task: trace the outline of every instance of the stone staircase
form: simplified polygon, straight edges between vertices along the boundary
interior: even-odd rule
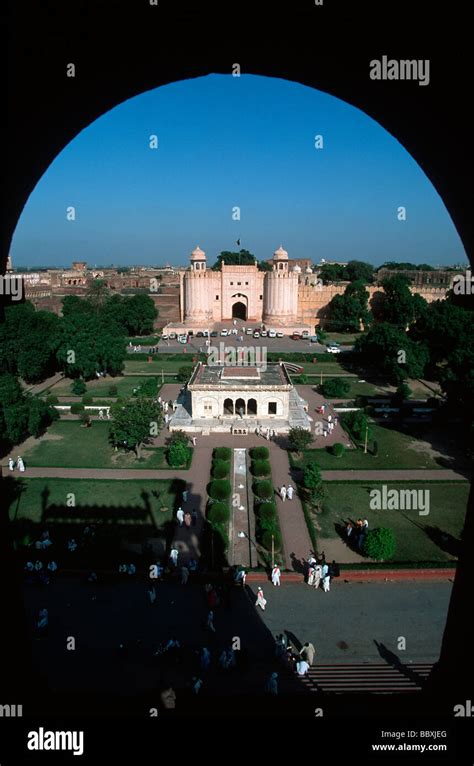
[[[433,667],[432,663],[413,663],[397,666],[384,663],[353,663],[349,664],[318,664],[310,668],[309,672],[301,678],[291,671],[282,673],[282,691],[289,693],[302,693],[359,694],[363,693],[378,694],[411,693],[420,692]]]
[[[296,389],[291,389],[289,396],[289,427],[299,427],[311,431],[311,421],[309,416],[305,409],[307,406],[307,402],[300,397]]]

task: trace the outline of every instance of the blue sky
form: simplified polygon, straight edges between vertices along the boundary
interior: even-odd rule
[[[341,100],[302,85],[278,79],[243,74],[239,77],[212,75],[176,83],[147,92],[116,107],[80,133],[53,162],[32,193],[17,225],[11,249],[14,266],[67,266],[74,260],[85,260],[90,264],[185,264],[197,243],[205,250],[211,265],[220,251],[236,249],[236,239],[260,259],[268,258],[281,243],[292,257],[334,260],[360,259],[376,264],[391,260],[445,264],[467,261],[463,245],[438,193],[406,150],[373,119]],[[158,135],[158,150],[149,149],[149,135]],[[66,220],[66,208],[75,206],[76,221]],[[314,135],[323,135],[324,149],[315,149]],[[406,221],[396,218],[399,206],[406,207]],[[232,219],[232,208],[240,207],[240,221]]]

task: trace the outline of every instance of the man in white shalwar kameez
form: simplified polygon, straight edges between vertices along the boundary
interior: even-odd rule
[[[283,502],[284,502],[286,498],[287,490],[285,485],[283,485],[280,490],[280,496]]]
[[[319,564],[314,567],[313,585],[317,590],[319,587],[322,575],[322,568]]]
[[[256,606],[260,606],[260,608],[264,611],[266,607],[267,602],[265,598],[262,590],[260,586],[258,589],[257,595]]]
[[[293,498],[294,489],[292,485],[290,483],[287,488],[287,495],[289,501],[290,499],[290,502]]]
[[[276,564],[273,568],[271,575],[272,582],[274,586],[280,586],[280,579],[281,573],[280,568]]]

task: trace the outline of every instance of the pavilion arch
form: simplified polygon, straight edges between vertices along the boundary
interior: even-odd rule
[[[243,416],[247,413],[245,400],[240,397],[236,399],[235,404],[235,414],[238,415],[242,414]]]
[[[234,415],[234,402],[231,398],[227,398],[224,400],[223,407],[223,414],[226,415]]]
[[[258,410],[257,407],[257,400],[254,398],[249,398],[247,402],[247,415],[257,415]]]

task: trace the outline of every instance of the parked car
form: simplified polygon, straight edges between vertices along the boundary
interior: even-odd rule
[[[253,333],[254,332],[252,328],[247,328],[246,333],[248,335],[252,335]]]
[[[299,333],[295,332],[294,332],[291,337],[292,339],[296,341],[297,340],[301,340],[301,335]]]
[[[268,331],[268,337],[273,338],[277,337],[276,336],[276,331],[272,329]]]
[[[196,338],[197,337],[201,338],[204,337],[204,335],[202,331],[198,331],[196,334]]]
[[[194,336],[194,332],[193,330],[189,330],[188,333],[188,338],[192,338]]]
[[[256,331],[253,332],[253,337],[255,338],[259,338],[260,336],[260,332],[256,330]]]
[[[211,332],[210,337],[214,338],[217,337],[218,337],[218,331],[214,331],[216,330],[212,331]]]
[[[337,354],[341,353],[341,350],[339,346],[335,345],[328,345],[327,347],[327,351],[328,353]]]
[[[168,334],[163,334],[161,339],[166,341],[167,339],[168,341],[169,336]]]
[[[263,337],[267,337],[268,336],[268,332],[266,330],[262,330],[260,334],[262,338]]]
[[[208,337],[209,336],[209,332],[210,331],[207,330],[203,331],[203,335],[204,337]]]
[[[310,337],[310,342],[313,343],[318,343],[318,336],[316,335]]]
[[[284,337],[284,333],[282,331],[278,331],[276,334],[277,339],[278,338],[282,338]]]
[[[220,334],[222,337],[226,337],[228,334],[228,330],[225,328],[223,328],[220,333]]]
[[[172,332],[169,335],[169,339],[172,340],[176,339],[177,337],[176,333]]]
[[[306,330],[302,332],[301,336],[303,340],[309,340],[310,336],[310,335],[309,331]]]
[[[188,343],[187,342],[187,336],[183,335],[180,335],[178,338],[178,342],[182,344]]]

